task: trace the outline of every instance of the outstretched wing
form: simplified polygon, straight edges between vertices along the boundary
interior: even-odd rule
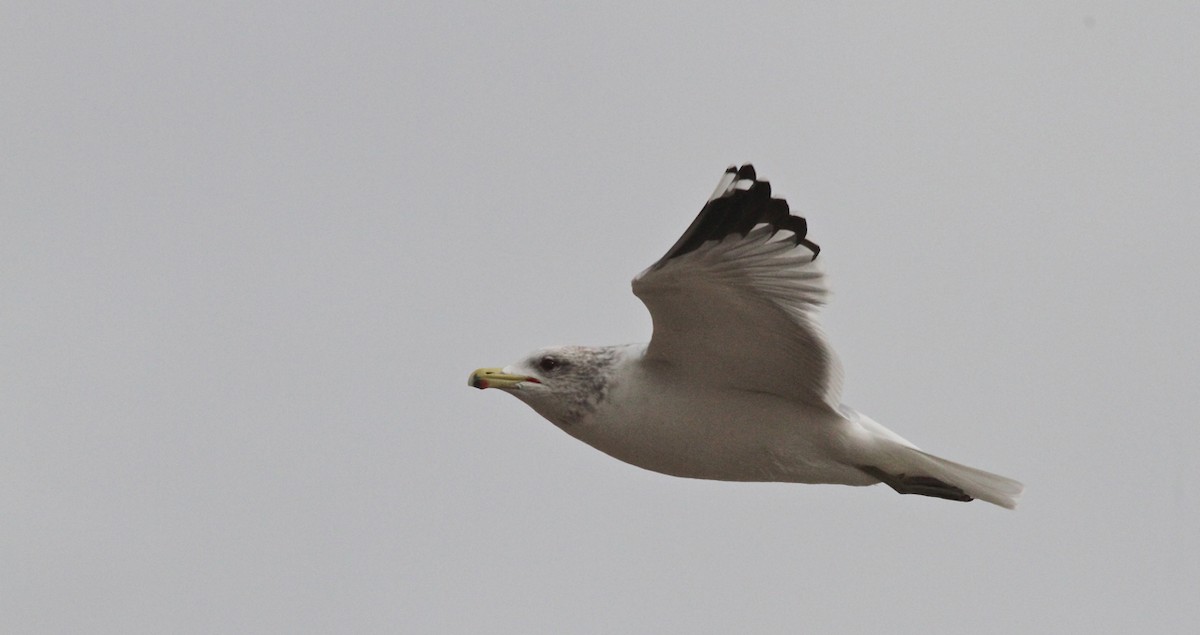
[[[805,219],[791,215],[785,200],[772,198],[769,182],[758,180],[752,165],[728,168],[710,199],[684,234],[663,257],[632,280],[633,291],[649,309],[653,322],[653,336],[647,351],[648,362],[669,364],[680,372],[706,382],[773,395],[818,406],[838,407],[841,387],[841,366],[815,320],[815,312],[827,295],[825,279],[816,261],[820,248],[808,239]]]

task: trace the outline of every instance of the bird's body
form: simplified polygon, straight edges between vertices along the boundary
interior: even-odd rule
[[[847,465],[850,457],[844,455],[856,430],[838,414],[766,394],[748,396],[738,388],[706,389],[670,366],[647,361],[644,346],[615,347],[612,374],[603,405],[559,427],[569,434],[618,459],[646,469],[675,476],[718,480],[869,484],[877,481]]]
[[[1013,508],[1023,487],[1015,481],[926,454],[898,435],[840,402],[841,366],[815,321],[815,310],[826,298],[825,279],[815,261],[820,247],[808,240],[805,220],[789,214],[786,202],[770,197],[770,187],[748,166],[730,168],[698,217],[667,255],[634,279],[633,289],[651,311],[655,332],[650,344],[607,347],[559,347],[538,351],[520,363],[501,369],[481,369],[472,374],[471,385],[506,389],[570,435],[622,461],[660,473],[700,479],[870,485],[883,482],[899,492],[957,500],[979,499]]]

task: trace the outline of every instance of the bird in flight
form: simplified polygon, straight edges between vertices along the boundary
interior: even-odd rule
[[[883,483],[897,492],[960,501],[977,499],[1014,509],[1024,487],[1017,481],[928,454],[894,432],[840,401],[842,373],[839,361],[817,323],[816,312],[827,297],[826,281],[818,262],[819,247],[808,238],[806,219],[791,214],[785,200],[771,197],[771,188],[749,164],[727,169],[714,192],[691,225],[663,257],[633,279],[632,289],[650,311],[654,330],[650,343],[604,347],[564,346],[541,349],[505,368],[479,368],[468,378],[471,387],[498,389],[512,394],[568,434],[620,460],[656,472],[683,477],[732,481],[768,481],[865,486]]]

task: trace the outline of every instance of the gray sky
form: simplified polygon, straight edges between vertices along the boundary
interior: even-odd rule
[[[0,539],[0,629],[6,633],[399,632],[461,633],[1182,632],[1200,621],[1200,423],[1197,419],[1200,203],[1200,8],[1184,3],[918,4],[641,6],[418,4],[7,3],[0,21]],[[836,292],[822,319],[847,368],[846,401],[932,452],[1023,480],[1029,488],[1018,511],[896,495],[888,489],[690,481],[628,467],[566,436],[510,396],[466,387],[472,368],[510,363],[540,345],[625,343],[649,337],[650,319],[627,285],[684,231],[728,163],[751,161],[809,222]]]

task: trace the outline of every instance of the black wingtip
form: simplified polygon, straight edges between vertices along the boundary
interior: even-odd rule
[[[758,224],[769,224],[775,232],[786,229],[792,233],[794,244],[803,245],[812,251],[814,261],[821,250],[819,246],[807,239],[807,223],[803,217],[791,215],[786,200],[771,197],[771,187],[768,181],[758,179],[756,171],[752,164],[748,163],[739,166],[729,166],[724,174],[734,174],[734,179],[725,190],[716,192],[703,208],[686,232],[657,264],[662,265],[667,261],[695,250],[708,241],[718,241],[734,233],[744,236]]]
[[[944,499],[959,502],[969,502],[975,499],[961,488],[932,477],[925,476],[891,475],[874,466],[859,466],[859,469],[890,487],[899,494],[912,494]]]

